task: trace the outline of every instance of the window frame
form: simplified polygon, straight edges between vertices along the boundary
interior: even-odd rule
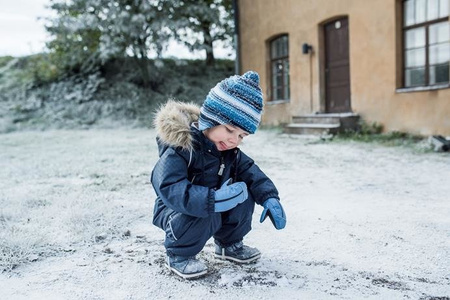
[[[281,34],[269,40],[268,45],[269,49],[269,53],[270,81],[270,101],[273,103],[279,101],[290,101],[290,78],[289,47],[289,34]],[[286,40],[286,54],[278,56],[273,53],[273,44],[285,38]],[[283,66],[282,77],[282,81],[281,85],[276,85],[274,78],[274,64],[281,63]],[[277,95],[274,91],[281,88],[281,97],[274,97]],[[286,72],[286,63],[288,67]]]
[[[450,80],[446,82],[440,82],[430,83],[430,67],[440,65],[438,64],[431,65],[430,63],[429,57],[430,53],[430,46],[433,46],[434,44],[430,45],[430,40],[429,31],[430,27],[437,24],[446,22],[449,23],[450,19],[449,15],[442,17],[437,17],[436,19],[428,20],[410,25],[405,25],[406,21],[406,4],[408,1],[412,1],[415,3],[417,0],[402,0],[401,4],[402,16],[401,21],[402,41],[402,55],[403,59],[402,66],[402,77],[403,75],[402,85],[404,89],[430,88],[437,87],[445,86],[450,84]],[[419,68],[419,66],[413,67],[406,67],[407,51],[414,48],[406,49],[407,32],[419,28],[424,28],[425,34],[425,42],[424,46],[416,49],[424,48],[425,52],[424,54],[425,58],[424,67],[424,84],[413,84],[407,85],[407,70],[412,69]],[[425,2],[426,4],[429,2]],[[426,16],[426,10],[425,13]]]

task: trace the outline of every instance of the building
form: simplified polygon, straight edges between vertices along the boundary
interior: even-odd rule
[[[301,115],[320,114],[356,114],[369,124],[376,122],[387,131],[398,131],[424,135],[438,134],[450,135],[450,91],[449,76],[450,42],[449,0],[246,0],[237,0],[238,56],[240,73],[253,69],[259,73],[266,103],[263,124],[277,125],[290,123],[294,117]]]

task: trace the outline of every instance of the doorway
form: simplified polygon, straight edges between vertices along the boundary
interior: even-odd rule
[[[338,113],[351,112],[350,81],[349,39],[348,18],[344,17],[324,24],[323,28],[324,32],[325,64],[325,113]]]

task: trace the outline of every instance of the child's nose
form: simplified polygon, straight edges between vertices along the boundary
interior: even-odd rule
[[[233,144],[237,144],[238,140],[238,136],[236,135],[231,135],[229,141],[233,143]]]

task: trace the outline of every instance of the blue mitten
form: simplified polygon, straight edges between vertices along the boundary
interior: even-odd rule
[[[284,211],[281,205],[280,201],[274,198],[268,198],[263,204],[264,209],[261,215],[260,222],[261,223],[269,216],[275,228],[279,230],[284,228],[286,224],[286,216]]]
[[[237,182],[230,185],[231,177],[222,185],[220,189],[216,190],[214,195],[215,201],[215,212],[222,212],[230,210],[246,200],[248,197],[247,185],[243,182]]]

